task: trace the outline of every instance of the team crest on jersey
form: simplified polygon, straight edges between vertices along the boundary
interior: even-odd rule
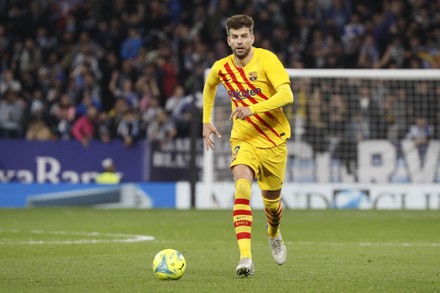
[[[249,79],[250,81],[254,81],[257,80],[258,76],[257,77],[257,72],[249,72]]]

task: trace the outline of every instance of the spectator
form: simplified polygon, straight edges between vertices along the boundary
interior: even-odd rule
[[[93,105],[89,105],[87,109],[87,114],[78,118],[74,123],[71,131],[74,138],[81,143],[84,147],[88,146],[90,142],[94,137],[96,129],[96,120],[98,112],[97,108]]]
[[[159,98],[160,92],[157,80],[155,76],[155,65],[151,63],[147,63],[143,69],[143,73],[135,83],[135,88],[136,92],[140,94],[141,104],[141,110],[145,110],[148,106],[149,102],[152,98]]]
[[[103,74],[102,73],[102,78],[99,82],[99,86],[101,90],[102,96],[102,109],[106,111],[110,111],[115,101],[115,98],[111,91],[109,87],[110,82],[114,73],[118,71],[119,65],[118,66],[119,59],[114,51],[110,51],[105,54],[105,59],[100,60],[100,70]]]
[[[76,115],[76,110],[72,103],[71,98],[66,94],[62,94],[52,105],[50,108],[49,112],[52,119],[60,119],[62,116],[72,122],[75,119]],[[61,113],[61,112],[65,112],[66,113]]]
[[[184,86],[178,85],[175,89],[173,95],[170,97],[169,97],[165,106],[165,110],[169,113],[171,113],[177,109],[175,108],[179,108],[182,101],[185,96],[185,91],[183,87]]]
[[[0,76],[0,94],[3,95],[9,90],[15,93],[21,92],[20,91],[22,86],[20,81],[14,78],[14,75],[12,70],[6,70]]]
[[[117,127],[117,133],[118,137],[123,139],[124,146],[128,147],[132,145],[136,142],[139,137],[140,133],[139,119],[137,114],[134,110],[130,109],[123,114],[122,118]]]
[[[128,35],[127,37],[122,44],[121,49],[121,57],[123,60],[128,59],[133,59],[137,56],[140,49],[142,45],[142,40],[139,33],[137,29],[132,27],[133,28],[129,28]]]
[[[327,132],[329,136],[337,137],[341,137],[343,133],[344,129],[344,124],[345,126],[347,112],[346,103],[342,95],[338,94],[333,94],[330,98],[328,105],[328,126]]]
[[[145,112],[150,106],[152,100],[154,99],[158,100],[158,95],[155,95],[152,88],[149,84],[142,84],[140,88],[139,95],[140,98],[139,103],[139,111],[141,112]]]
[[[116,130],[124,114],[129,108],[125,99],[119,98],[115,101],[115,102],[114,106],[109,113],[110,124],[110,128],[112,135],[112,137],[116,137]]]
[[[156,120],[160,111],[163,111],[163,109],[160,105],[159,103],[159,99],[152,99],[149,106],[145,111],[140,114],[142,115],[141,118],[142,124],[147,125]]]
[[[31,116],[44,116],[47,110],[43,96],[41,91],[39,90],[35,90],[31,98],[29,110]]]
[[[23,107],[18,98],[16,93],[11,89],[4,94],[4,99],[0,101],[0,137],[7,138],[18,138],[22,136],[22,130]]]
[[[5,52],[9,45],[9,41],[7,36],[6,35],[6,29],[4,24],[2,22],[0,25],[0,52]]]
[[[19,69],[20,73],[28,72],[30,71],[34,71],[38,68],[39,68],[41,63],[42,57],[40,48],[36,46],[33,39],[31,38],[27,38],[24,43],[24,47],[23,48],[19,54]]]
[[[357,63],[357,67],[362,68],[373,68],[378,65],[377,64],[379,60],[380,54],[379,50],[375,42],[374,37],[370,34],[368,34],[364,36],[362,44],[360,48],[359,58],[358,59]]]
[[[333,0],[329,8],[325,11],[324,16],[325,19],[331,19],[334,21],[336,28],[341,32],[344,26],[347,22],[349,18],[350,12],[349,1],[341,0]]]
[[[170,60],[171,56],[171,52],[167,48],[163,48],[165,57],[160,57],[157,61],[158,69],[159,67],[160,81],[159,86],[161,90],[162,94],[162,99],[160,100],[160,104],[162,107],[165,105],[166,101],[173,93],[175,88],[178,84],[178,79],[177,70],[175,64]]]
[[[71,99],[70,107],[77,107],[76,119],[85,114],[88,107],[94,105],[108,114],[108,119],[102,119],[103,127],[110,129],[112,138],[116,138],[116,130],[127,105],[122,107],[118,97],[127,98],[128,106],[141,117],[141,137],[146,136],[147,125],[156,117],[156,111],[165,108],[177,85],[183,85],[186,93],[199,90],[205,69],[219,56],[224,56],[228,46],[224,39],[223,21],[232,10],[243,12],[258,18],[259,27],[255,28],[258,46],[271,47],[288,67],[297,68],[439,68],[439,32],[438,1],[411,1],[407,0],[385,1],[316,0],[254,1],[201,1],[195,5],[180,1],[109,1],[56,1],[35,0],[24,6],[14,1],[6,1],[1,7],[4,18],[0,22],[0,100],[6,101],[5,93],[12,89],[23,101],[30,102],[35,91],[41,92],[41,102],[35,102],[31,108],[43,106],[45,113],[49,113],[51,130],[58,136],[66,139],[72,112],[60,114],[59,96],[68,95]],[[384,96],[397,98],[398,94],[385,92],[378,95],[370,90],[372,103],[365,99],[361,103],[369,108],[376,103],[379,113],[370,108],[364,115],[370,122],[372,138],[385,137],[386,130],[376,129],[384,115],[393,116],[399,102],[386,101]],[[430,85],[427,89],[421,85],[413,92],[405,90],[409,119],[413,119],[419,105],[435,104],[435,94],[425,99],[426,94],[437,90]],[[341,94],[350,115],[354,105],[359,106],[358,100],[349,98],[357,95],[348,85]],[[439,121],[435,107],[427,107],[428,125]],[[333,96],[321,89],[322,103],[332,103]],[[321,118],[324,124],[335,118],[329,110],[330,117],[324,112]],[[187,121],[192,117],[190,112],[184,110],[183,121]],[[402,138],[405,134],[400,125],[397,136]],[[23,128],[17,135],[22,138],[26,135]],[[312,93],[306,92],[305,99],[310,101]],[[112,127],[105,126],[109,118]],[[303,121],[317,118],[303,117]],[[115,71],[118,75],[112,81]],[[55,131],[59,126],[63,131]],[[377,88],[373,83],[370,88]],[[169,3],[173,8],[167,9]]]
[[[404,89],[400,89],[393,93],[389,93],[386,97],[384,103],[384,120],[387,126],[387,134],[386,138],[395,143],[396,143],[405,136],[407,128],[407,124],[406,117],[407,119],[406,110],[406,94]]]
[[[109,143],[113,138],[113,133],[115,132],[112,128],[112,122],[107,112],[105,111],[100,111],[98,116],[97,127],[97,139],[102,142],[105,143]]]
[[[371,139],[371,134],[370,125],[368,120],[362,111],[356,111],[352,116],[350,121],[346,123],[343,137],[335,152],[335,157],[341,160],[343,164],[346,168],[347,172],[352,175],[357,176],[356,172],[358,165],[358,143],[366,140]]]
[[[50,128],[42,118],[41,116],[34,116],[34,118],[32,118],[28,128],[25,136],[26,140],[46,141],[52,139],[52,134]]]
[[[63,141],[66,141],[71,139],[72,138],[72,134],[71,134],[74,118],[72,114],[71,108],[67,105],[61,105],[56,116],[53,117],[52,128],[55,135],[56,139]]]
[[[434,129],[433,125],[429,124],[426,118],[422,115],[418,115],[415,119],[415,123],[410,126],[405,138],[413,141],[417,148],[421,159],[423,161],[427,148],[429,140],[433,137],[434,133]]]
[[[182,137],[187,137],[189,134],[189,125],[191,117],[190,108],[191,108],[192,96],[186,98],[184,88],[180,85],[176,87],[173,95],[167,101],[165,106],[165,110],[175,124],[177,129],[177,136]]]
[[[89,46],[89,44],[84,44],[79,53],[73,56],[72,65],[72,70],[75,75],[80,74],[84,74],[88,71],[94,75],[98,81],[102,78],[102,74],[100,70],[99,65],[98,58],[93,54],[92,50]]]
[[[169,118],[168,114],[164,110],[160,109],[157,113],[157,117],[148,124],[147,133],[147,138],[153,143],[158,144],[160,148],[162,148],[169,144],[174,137],[176,136],[177,132],[176,128],[173,122]]]
[[[344,27],[342,35],[342,40],[345,46],[349,47],[351,46],[354,39],[361,37],[364,35],[365,31],[364,25],[360,22],[360,17],[358,14],[354,13],[352,14],[351,14],[349,22],[344,25]]]
[[[389,44],[387,47],[385,52],[377,63],[375,67],[378,68],[386,68],[391,64],[395,63],[398,67],[399,66],[403,65],[404,61],[404,48],[401,40],[397,37],[395,37]]]
[[[86,91],[82,97],[82,99],[78,102],[76,107],[75,109],[76,117],[80,117],[86,115],[90,106],[92,106],[96,108],[97,109],[99,109],[99,104],[96,103],[92,98],[89,91]]]
[[[74,58],[73,63],[74,67],[80,65],[84,62],[91,63],[92,68],[97,68],[97,64],[95,64],[95,60],[103,56],[103,50],[100,45],[95,42],[90,36],[90,34],[86,31],[81,31],[78,38],[78,42],[74,49]]]
[[[384,138],[385,136],[385,132],[383,120],[383,115],[377,101],[373,100],[370,93],[370,88],[365,84],[363,84],[358,87],[357,94],[353,96],[351,101],[350,108],[353,111],[358,112],[362,112],[362,120],[365,120],[369,125],[369,129],[370,137],[375,139]]]
[[[117,90],[113,93],[116,98],[122,98],[126,100],[128,107],[136,109],[139,105],[139,98],[133,87],[133,82],[129,79],[124,79],[122,83],[122,88],[121,90]]]
[[[323,152],[327,150],[327,147],[325,139],[326,116],[327,112],[327,106],[321,92],[318,88],[313,88],[310,100],[308,103],[308,109],[306,127],[306,134],[305,138],[311,145],[315,153]]]

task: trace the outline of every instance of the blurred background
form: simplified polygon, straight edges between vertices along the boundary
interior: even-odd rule
[[[413,208],[439,208],[440,154],[440,1],[416,0],[365,1],[361,0],[256,0],[252,1],[202,0],[197,1],[159,0],[124,1],[120,0],[1,0],[0,6],[0,175],[1,189],[0,204],[6,206],[24,206],[30,193],[22,183],[31,184],[33,190],[43,188],[42,193],[67,192],[95,184],[99,174],[107,172],[103,162],[111,158],[113,164],[111,172],[118,174],[117,184],[136,183],[136,198],[158,198],[141,205],[153,207],[164,200],[162,190],[150,191],[151,183],[162,183],[171,188],[167,195],[172,199],[163,206],[183,207],[224,207],[230,205],[232,175],[228,171],[229,152],[227,136],[220,142],[214,156],[204,156],[201,134],[202,89],[206,72],[216,60],[230,54],[224,26],[227,17],[239,13],[251,15],[255,21],[255,45],[275,52],[289,71],[296,102],[285,109],[294,131],[289,147],[289,159],[286,181],[291,207],[373,207],[382,194],[387,198],[383,208],[405,208],[405,198],[414,199]],[[229,99],[224,89],[219,88],[216,102],[215,123],[224,135],[228,135]],[[92,196],[80,204],[103,203]],[[223,203],[220,194],[229,194]],[[322,194],[315,202],[314,193]],[[418,194],[405,194],[412,189]],[[130,205],[137,206],[140,201],[134,201]]]

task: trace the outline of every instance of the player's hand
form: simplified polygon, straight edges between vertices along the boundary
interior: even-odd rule
[[[220,134],[212,123],[207,123],[203,124],[203,136],[205,140],[205,146],[207,151],[209,151],[209,149],[214,150],[214,146],[215,144],[213,140],[211,138],[211,134],[215,134],[217,138],[221,138],[221,136]]]
[[[229,118],[229,120],[233,119],[235,115],[235,119],[238,119],[245,120],[245,119],[253,114],[249,107],[236,107],[234,111],[231,114]]]

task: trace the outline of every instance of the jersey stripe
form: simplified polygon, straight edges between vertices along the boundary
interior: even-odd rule
[[[241,76],[245,82],[251,89],[256,91],[256,87],[249,81],[245,73],[243,68],[236,67],[234,63],[235,68],[239,71],[239,72]],[[271,119],[276,121],[277,123],[278,121],[275,116],[273,116],[270,112],[266,112],[263,114],[265,114],[271,118]],[[265,100],[269,99],[268,98],[262,91],[259,93],[257,92],[258,95]]]
[[[229,75],[230,75],[234,83],[238,86],[241,91],[245,92],[245,91],[244,87],[242,87],[238,80],[236,76],[233,72],[230,66],[229,67],[229,63],[225,63],[224,67]],[[259,102],[252,97],[247,97],[253,104],[257,104]]]
[[[262,135],[275,146],[276,146],[276,143],[270,139],[264,131],[248,117],[245,119]],[[225,74],[220,71],[219,72],[219,76],[222,78],[225,85],[232,93],[234,90],[230,83],[228,82],[226,77]],[[239,99],[238,102],[240,102],[243,106],[247,107],[248,105],[241,99]],[[238,104],[237,106],[237,100],[235,100],[231,97],[230,97],[237,108]],[[234,80],[235,76],[231,71],[230,75]],[[260,122],[264,122],[265,123],[266,122],[262,121]]]
[[[230,67],[228,63],[225,63],[225,68],[232,79],[241,91],[245,92],[245,89],[240,83]],[[258,114],[254,114],[255,117],[267,128],[276,136],[281,139],[281,138],[277,132],[259,115]],[[244,81],[245,80],[246,84],[254,90],[256,90],[255,86],[254,86],[249,82],[245,76],[243,77]],[[249,100],[254,104],[259,103],[253,98],[249,97]],[[271,114],[267,112],[265,114],[271,118],[274,119],[275,117]],[[269,99],[264,95],[263,93],[264,99]],[[243,69],[241,69],[242,72],[243,70],[242,78],[244,73]],[[240,70],[238,67],[239,71],[240,73]]]

